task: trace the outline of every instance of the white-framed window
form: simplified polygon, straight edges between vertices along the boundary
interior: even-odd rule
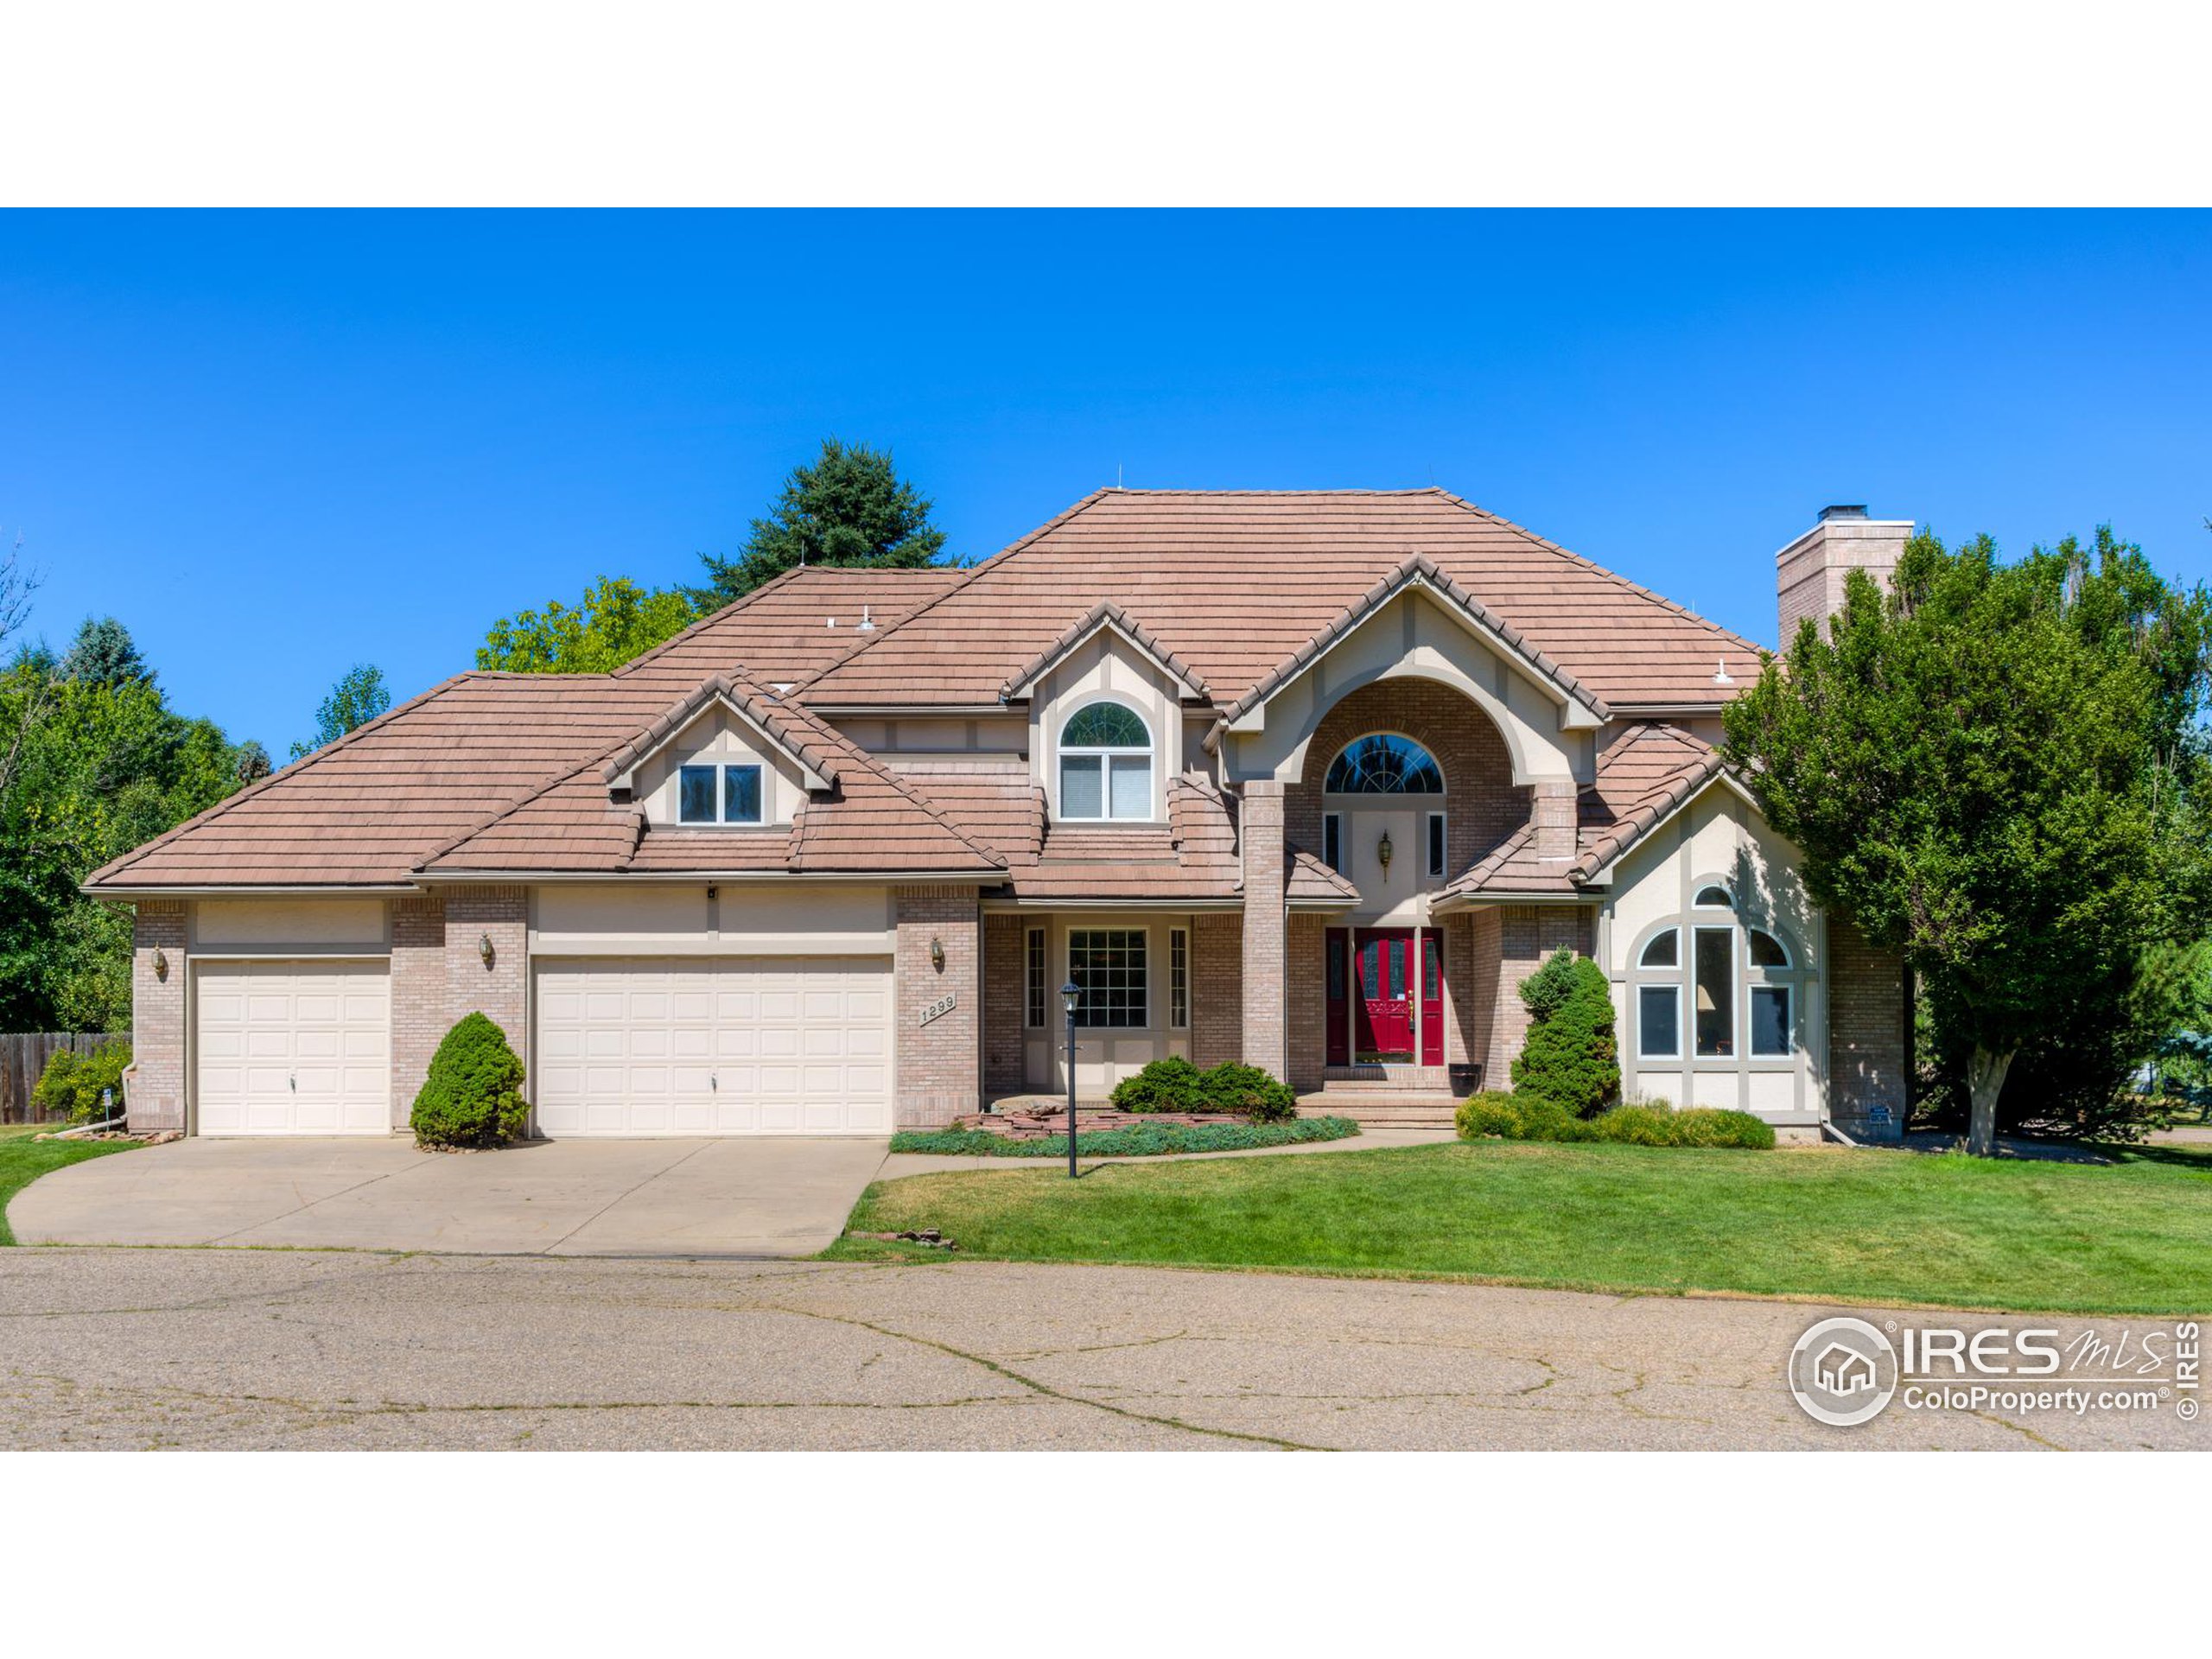
[[[1082,706],[1062,727],[1059,741],[1059,817],[1073,821],[1148,820],[1154,817],[1152,736],[1142,717],[1124,705],[1103,700]]]
[[[1694,900],[1694,907],[1733,910],[1732,899],[1726,888],[1717,885],[1707,884],[1699,889]]]
[[[1447,859],[1446,815],[1441,812],[1431,812],[1427,815],[1426,831],[1427,874],[1432,877],[1441,877],[1446,874]]]
[[[1172,1029],[1184,1029],[1189,1027],[1189,954],[1187,929],[1177,927],[1169,931],[1169,1023]]]
[[[688,824],[760,824],[762,821],[762,767],[757,764],[720,765],[703,763],[680,766],[677,778],[678,823]]]
[[[1046,929],[1033,926],[1026,931],[1025,949],[1025,1026],[1031,1029],[1043,1028],[1047,1023],[1049,990],[1046,975],[1047,957]]]
[[[1796,1053],[1798,967],[1793,950],[1777,934],[1719,912],[1734,911],[1726,889],[1709,884],[1698,889],[1691,916],[1661,927],[1643,941],[1630,968],[1629,994],[1636,1020],[1634,1047],[1638,1060],[1692,1060],[1702,1065],[1789,1060]]]
[[[1637,1057],[1641,1059],[1679,1059],[1681,1056],[1680,988],[1679,984],[1641,985],[1637,989]]]
[[[1732,1058],[1737,1052],[1735,1014],[1736,975],[1732,928],[1700,926],[1693,929],[1692,976],[1694,1053],[1700,1058]]]
[[[1070,979],[1078,988],[1074,1023],[1080,1028],[1142,1029],[1148,1024],[1147,935],[1145,929],[1071,929],[1068,934]]]
[[[1323,861],[1332,870],[1339,874],[1344,874],[1343,839],[1343,814],[1332,812],[1325,814],[1323,819]]]

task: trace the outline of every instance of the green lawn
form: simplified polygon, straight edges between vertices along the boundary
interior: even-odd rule
[[[2170,1147],[2118,1154],[2111,1165],[2068,1165],[1819,1148],[1752,1152],[1643,1148],[1632,1146],[1478,1143],[1369,1152],[1097,1166],[1076,1183],[1046,1171],[926,1175],[871,1185],[848,1224],[855,1233],[938,1226],[966,1257],[1274,1268],[1332,1274],[1471,1278],[1534,1286],[1668,1294],[1697,1290],[1980,1307],[2146,1313],[2212,1313],[2212,1147]],[[827,1254],[848,1261],[912,1253],[849,1236]]]
[[[42,1174],[75,1162],[130,1148],[134,1142],[38,1142],[31,1137],[62,1125],[0,1125],[0,1246],[11,1246],[16,1242],[6,1222],[6,1206],[17,1191]]]

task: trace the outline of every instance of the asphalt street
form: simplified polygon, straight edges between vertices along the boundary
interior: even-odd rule
[[[878,1265],[405,1255],[300,1250],[24,1248],[0,1252],[0,1445],[14,1447],[1173,1449],[1899,1448],[2197,1447],[2209,1437],[2171,1409],[2091,1414],[1888,1411],[1857,1429],[1827,1428],[1802,1415],[1782,1380],[1790,1344],[1827,1308],[1777,1302],[1599,1296],[1473,1286],[964,1262]],[[2143,1329],[2145,1319],[2037,1319],[2068,1333]],[[2005,1320],[1952,1315],[1969,1328]]]

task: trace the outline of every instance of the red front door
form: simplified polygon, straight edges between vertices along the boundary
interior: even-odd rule
[[[1414,1026],[1411,1000],[1413,935],[1410,931],[1362,931],[1357,934],[1357,1024],[1356,1061],[1361,1064],[1403,1063],[1414,1060]]]

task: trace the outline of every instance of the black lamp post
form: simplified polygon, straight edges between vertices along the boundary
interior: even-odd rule
[[[1077,1153],[1076,1011],[1080,988],[1071,980],[1064,984],[1061,991],[1066,1013],[1066,1063],[1068,1121],[1068,1173],[1071,1179],[1077,1178]]]

